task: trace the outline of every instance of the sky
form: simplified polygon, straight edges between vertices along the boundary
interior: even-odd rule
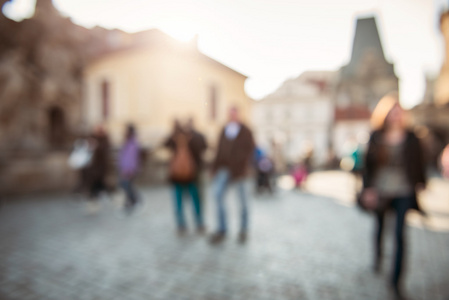
[[[201,52],[248,76],[245,88],[247,95],[257,100],[273,92],[286,80],[309,70],[337,70],[349,61],[357,17],[375,16],[387,60],[395,64],[395,71],[400,80],[400,93],[402,105],[409,108],[419,103],[424,93],[426,75],[437,77],[443,61],[444,44],[438,28],[439,11],[448,7],[449,1],[443,0],[292,0],[53,0],[54,5],[74,22],[89,28],[97,25],[107,28],[117,28],[130,32],[157,28],[182,41],[186,41],[198,35],[198,45]],[[14,0],[3,8],[4,14],[13,19],[19,20],[32,16],[35,0]]]

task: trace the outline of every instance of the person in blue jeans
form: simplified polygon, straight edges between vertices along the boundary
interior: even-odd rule
[[[212,165],[212,170],[215,175],[213,182],[213,190],[216,201],[218,226],[217,230],[210,238],[210,243],[215,244],[222,242],[226,236],[227,232],[227,221],[225,203],[225,195],[228,189],[231,185],[235,185],[240,202],[240,225],[239,242],[246,242],[248,227],[248,204],[244,181],[247,170],[252,161],[255,145],[252,133],[250,129],[240,121],[238,109],[236,107],[232,107],[229,112],[229,120],[221,132],[216,155]]]
[[[119,158],[120,184],[126,195],[125,210],[130,213],[135,207],[139,200],[133,182],[140,165],[139,156],[139,145],[137,141],[136,135],[136,131],[134,125],[130,124],[126,128],[125,140],[123,145],[120,151]]]
[[[177,225],[178,235],[185,235],[187,228],[184,213],[184,209],[183,196],[185,192],[189,193],[192,200],[194,216],[198,233],[204,233],[205,229],[203,217],[198,179],[202,162],[202,156],[207,147],[204,136],[190,128],[192,125],[188,128],[184,128],[180,125],[179,121],[175,121],[173,132],[165,142],[165,146],[171,150],[173,155],[170,164],[170,170],[169,179],[173,185],[175,214]]]

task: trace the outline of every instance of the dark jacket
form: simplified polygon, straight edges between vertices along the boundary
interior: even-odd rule
[[[419,140],[413,132],[407,130],[405,141],[404,152],[402,156],[404,162],[406,175],[410,185],[416,189],[420,185],[425,186],[426,182],[426,174],[423,153],[423,151]],[[363,173],[363,184],[365,188],[373,186],[375,176],[379,166],[381,165],[381,159],[383,131],[380,130],[372,132],[365,159],[365,165]],[[412,206],[413,209],[421,210],[416,197],[416,193],[414,193],[414,202]]]
[[[246,125],[240,123],[241,127],[240,130],[236,138],[232,140],[228,139],[225,134],[225,127],[222,131],[220,137],[216,156],[212,166],[214,172],[221,168],[227,168],[230,172],[231,180],[242,178],[246,175],[247,169],[252,160],[255,147],[255,144],[252,133]]]
[[[90,166],[88,168],[89,179],[92,185],[96,182],[104,181],[108,174],[111,160],[110,159],[110,152],[109,154],[110,148],[109,139],[107,135],[93,135],[92,139],[94,140],[96,144],[92,154],[92,158]]]
[[[192,130],[190,134],[191,135],[191,139],[189,143],[189,148],[191,149],[191,153],[198,169],[200,171],[203,165],[203,155],[205,151],[207,148],[207,143],[205,137],[199,132],[195,130]]]

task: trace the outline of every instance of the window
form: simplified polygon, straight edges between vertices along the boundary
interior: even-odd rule
[[[210,115],[210,119],[214,121],[218,120],[217,119],[217,105],[218,107],[217,98],[217,89],[214,85],[210,87],[210,99],[209,103]]]
[[[109,115],[110,103],[110,85],[108,81],[106,80],[104,80],[101,84],[101,104],[102,116],[103,120],[104,120],[108,119]]]
[[[48,110],[49,140],[50,145],[54,148],[58,148],[63,146],[66,138],[65,118],[64,111],[60,107],[52,106]]]

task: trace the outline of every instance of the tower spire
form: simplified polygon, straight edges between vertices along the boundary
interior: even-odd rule
[[[51,0],[36,0],[35,9],[35,16],[39,16],[48,14],[49,13],[53,13],[57,11],[53,4],[53,1]]]

